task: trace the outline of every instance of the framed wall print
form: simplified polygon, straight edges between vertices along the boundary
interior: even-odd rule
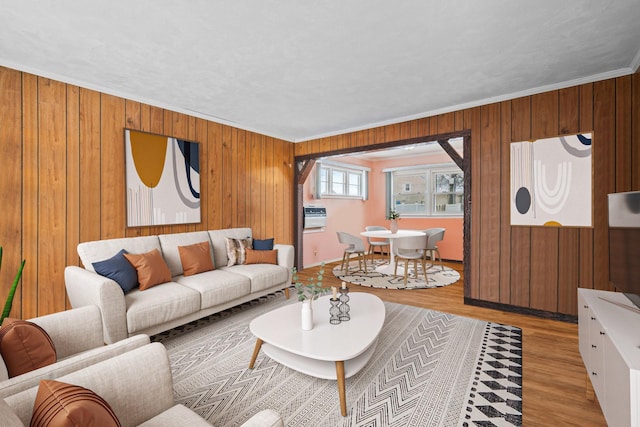
[[[133,130],[125,129],[125,142],[127,227],[197,223],[201,221],[200,204],[200,182],[199,143]]]
[[[511,190],[510,194],[511,214],[511,225],[592,227],[592,132],[531,141],[514,142],[510,145],[511,167]]]

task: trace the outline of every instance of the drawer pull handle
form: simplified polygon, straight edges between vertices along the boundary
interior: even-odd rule
[[[590,373],[594,376],[597,376],[597,373],[595,372]]]
[[[592,320],[596,320],[596,318],[592,316],[591,319]]]
[[[590,346],[593,348],[597,348],[597,346],[593,344]]]
[[[600,335],[605,335],[605,333],[601,331],[600,332],[599,331]]]
[[[586,309],[590,308],[587,306],[589,305],[587,305],[582,306]]]

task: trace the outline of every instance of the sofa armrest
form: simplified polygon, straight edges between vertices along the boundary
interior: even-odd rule
[[[150,338],[146,335],[136,335],[109,345],[104,345],[59,361],[55,363],[0,382],[0,399],[7,397],[37,386],[42,379],[55,379],[97,363],[119,355],[143,346],[150,343]]]
[[[126,304],[123,290],[115,281],[77,266],[66,266],[65,271],[65,285],[71,305],[75,308],[90,305],[97,305],[101,311],[105,343],[112,343],[128,337],[126,321]]]
[[[277,255],[277,259],[278,265],[285,267],[289,272],[289,278],[288,283],[291,283],[292,270],[294,265],[294,246],[290,245],[280,244],[274,244],[274,249],[278,249]]]
[[[104,339],[101,314],[100,310],[95,304],[55,313],[37,318],[30,319],[31,322],[37,324],[45,330],[54,343],[58,360],[65,358],[72,355],[104,345]]]
[[[191,410],[181,404],[176,404],[171,408],[141,424],[137,427],[178,427],[182,426],[189,427],[211,427],[211,424]]]

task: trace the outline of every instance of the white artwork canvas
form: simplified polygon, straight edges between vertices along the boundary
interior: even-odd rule
[[[196,223],[201,222],[200,209],[200,189],[199,144],[175,138],[126,129],[125,133],[127,212],[127,227],[158,225]]]
[[[511,209],[511,225],[592,227],[592,133],[584,133],[530,141],[512,143],[510,147],[511,181],[510,201]]]

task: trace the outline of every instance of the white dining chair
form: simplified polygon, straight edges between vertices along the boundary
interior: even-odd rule
[[[445,232],[445,228],[431,228],[424,231],[427,237],[427,241],[425,247],[425,256],[428,255],[431,261],[433,266],[435,262],[435,255],[437,255],[441,265],[442,270],[444,270],[444,265],[441,258],[437,244],[439,242],[443,240]]]
[[[350,255],[355,253],[358,257],[358,261],[359,269],[367,273],[367,269],[364,244],[361,238],[357,236],[344,232],[337,232],[339,243],[349,245],[344,250],[341,267],[341,270],[346,273],[348,270]],[[364,264],[364,269],[362,265],[362,264]]]
[[[418,279],[418,271],[417,264],[419,260],[425,277],[425,281],[428,281],[426,274],[424,250],[427,238],[426,236],[413,236],[409,237],[405,237],[395,240],[393,247],[393,254],[395,263],[394,270],[394,275],[397,275],[398,261],[402,259],[404,262],[404,286],[407,287],[408,273],[408,262],[413,261],[414,266],[415,278]]]
[[[390,244],[389,239],[382,239],[371,237],[367,237],[367,241],[369,246],[367,255],[371,258],[372,262],[374,257],[376,248],[379,248],[381,254],[385,256],[389,256]],[[366,226],[364,231],[383,231],[388,230],[385,226]]]

